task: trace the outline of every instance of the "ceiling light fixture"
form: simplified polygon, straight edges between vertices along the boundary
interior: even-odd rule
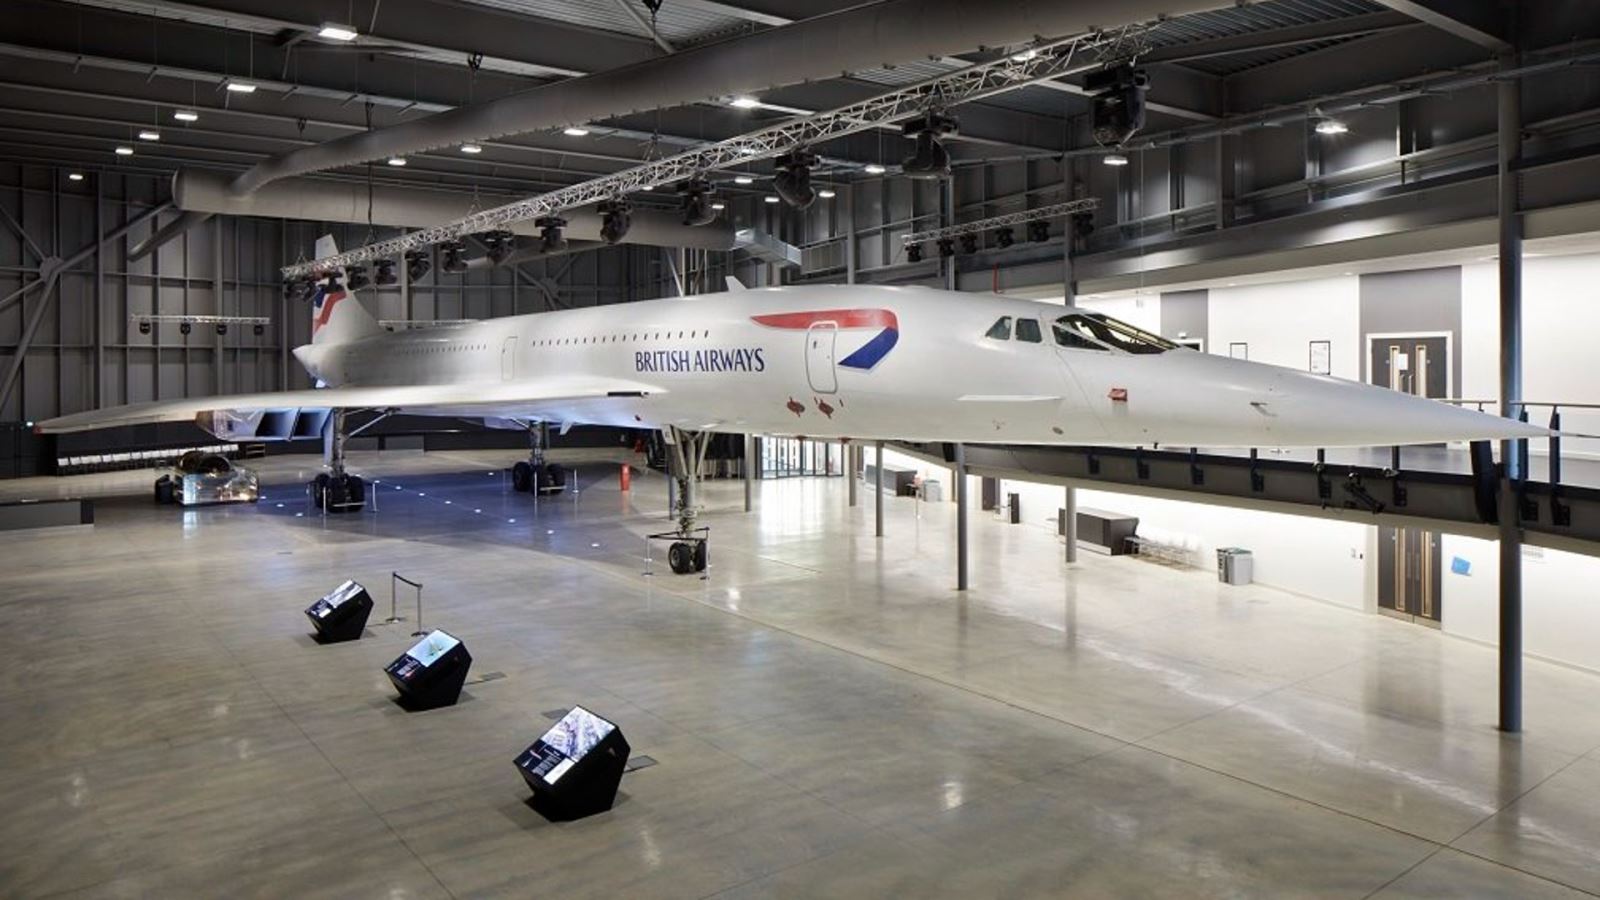
[[[173,112],[173,119],[180,121],[190,123],[198,121],[199,117],[198,113],[192,110],[180,109]]]
[[[335,23],[324,23],[318,32],[318,36],[325,39],[348,42],[356,39],[358,33],[352,26]]]
[[[1129,160],[1126,155],[1119,153],[1111,153],[1105,155],[1102,159],[1103,164],[1110,166],[1125,166],[1129,164]]]
[[[481,146],[474,144],[463,144],[459,149],[461,153],[472,155],[480,154],[483,149]]]
[[[759,108],[762,104],[758,99],[748,96],[739,96],[734,98],[730,101],[730,105],[736,108],[745,109]]]
[[[710,208],[714,211],[721,211],[725,209],[725,203],[720,201],[712,203]]]
[[[580,137],[588,135],[590,133],[587,128],[580,126],[570,126],[563,129],[563,134],[573,137]]]
[[[883,174],[887,171],[884,166],[877,164],[867,164],[863,170],[866,174],[873,175],[879,175]]]
[[[159,141],[161,136],[158,131],[146,129],[148,130],[141,130],[138,134],[138,139],[146,141]]]
[[[130,156],[134,154],[134,148],[127,146],[119,146],[114,149],[117,156]]]
[[[771,204],[775,204],[779,203],[779,197],[775,195],[767,195],[763,198],[765,203]]]
[[[744,175],[735,176],[735,183],[741,185],[748,185],[753,184],[754,179],[752,177]]]
[[[396,167],[403,167],[407,165],[407,160],[402,157],[393,157],[387,160],[388,165]]]
[[[74,172],[68,174],[68,179],[76,182],[83,181],[85,177],[82,173]]]
[[[836,192],[832,189],[824,188],[817,192],[817,196],[824,199],[831,199],[836,196]]]
[[[251,83],[239,81],[229,81],[226,85],[226,89],[231,92],[248,94],[256,91],[257,86]]]
[[[1340,120],[1325,117],[1318,120],[1315,125],[1315,130],[1317,134],[1329,136],[1343,134],[1348,132],[1348,126]]]

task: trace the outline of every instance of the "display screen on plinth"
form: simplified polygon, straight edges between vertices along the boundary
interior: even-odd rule
[[[347,580],[329,594],[320,599],[313,607],[314,614],[318,618],[324,618],[332,611],[361,593],[364,589],[360,584],[351,580]]]
[[[459,640],[444,632],[435,630],[421,640],[407,651],[406,655],[424,667],[430,666],[445,654],[460,644]]]
[[[581,707],[574,707],[519,758],[518,764],[549,784],[554,784],[570,769],[614,730],[616,726]]]

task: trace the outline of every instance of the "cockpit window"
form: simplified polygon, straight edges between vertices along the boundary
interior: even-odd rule
[[[999,340],[1009,340],[1011,335],[1011,317],[1007,316],[1002,316],[996,321],[986,333],[987,338]]]
[[[1132,354],[1159,354],[1178,347],[1170,341],[1099,313],[1074,313],[1057,319],[1052,325],[1057,343],[1062,346],[1079,349],[1099,349],[1114,348]]]
[[[1043,338],[1038,320],[1030,318],[1019,318],[1016,323],[1016,340],[1034,343],[1041,343]]]

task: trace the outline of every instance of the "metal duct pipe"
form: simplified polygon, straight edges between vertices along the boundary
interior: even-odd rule
[[[174,176],[172,191],[174,205],[188,215],[223,214],[362,224],[368,222],[368,190],[365,184],[296,179],[275,183],[246,197],[232,195],[226,177],[209,172],[183,171]],[[486,203],[467,194],[436,189],[375,185],[371,194],[371,220],[374,225],[393,227],[425,227],[459,219]],[[724,219],[699,228],[682,225],[679,213],[635,207],[624,243],[711,250],[733,250],[736,240],[732,224]],[[568,224],[563,230],[569,240],[600,242],[601,216],[592,209],[563,211]],[[537,235],[540,229],[530,221],[513,224],[510,230],[522,235]]]
[[[598,73],[532,88],[494,100],[294,150],[259,163],[235,179],[230,191],[244,196],[277,179],[516,134],[597,121],[630,113],[711,100],[908,61],[1085,32],[1101,28],[1232,6],[1234,0],[1010,0],[1004,3],[982,3],[969,0],[883,0],[737,38]]]

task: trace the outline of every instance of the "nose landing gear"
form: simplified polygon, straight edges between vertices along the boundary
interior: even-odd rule
[[[647,536],[647,561],[649,542],[654,541],[670,541],[668,552],[669,567],[675,574],[705,573],[709,564],[709,528],[697,526],[698,511],[697,498],[700,471],[706,450],[707,436],[702,432],[690,432],[669,425],[662,431],[671,486],[676,488],[672,501],[672,513],[676,520],[676,530]]]

